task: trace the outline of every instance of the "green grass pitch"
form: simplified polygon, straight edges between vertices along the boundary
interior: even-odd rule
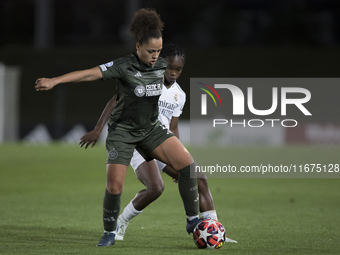
[[[117,241],[115,245],[110,247],[95,247],[102,234],[102,201],[105,189],[105,150],[103,145],[99,144],[94,148],[85,150],[74,146],[66,146],[59,144],[48,146],[27,146],[20,144],[6,144],[0,146],[0,254],[181,254],[205,254],[209,253],[228,254],[340,254],[340,179],[229,179],[225,178],[209,179],[209,183],[220,222],[225,226],[229,237],[238,240],[237,244],[226,243],[221,249],[214,251],[197,249],[192,239],[192,235],[188,236],[185,230],[185,214],[176,184],[168,177],[164,176],[165,190],[162,196],[152,204],[139,216],[132,220],[126,233],[124,241]],[[143,188],[130,168],[125,181],[124,190],[121,201],[121,210],[133,198],[136,192]],[[245,148],[230,149],[230,155],[233,159],[263,152],[270,158],[271,148]],[[317,151],[307,147],[295,148],[297,154],[300,150],[312,160],[322,157]],[[339,164],[340,149],[335,147],[330,150]],[[275,149],[286,153],[290,148]]]

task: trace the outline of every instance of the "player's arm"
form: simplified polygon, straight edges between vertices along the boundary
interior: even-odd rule
[[[88,81],[92,81],[97,80],[103,78],[101,71],[100,71],[99,67],[94,67],[94,68],[78,71],[71,72],[57,77],[51,78],[41,78],[37,79],[35,83],[36,85],[35,87],[36,91],[43,91],[52,89],[55,86],[62,83],[68,83]]]
[[[169,127],[171,132],[179,139],[179,131],[178,127],[179,117],[175,117],[173,116],[170,122],[170,127]]]
[[[115,107],[117,100],[117,95],[114,95],[110,101],[108,102],[101,115],[94,129],[82,137],[79,144],[82,148],[85,144],[85,150],[92,142],[92,148],[94,147],[105,125],[109,119],[110,116]]]

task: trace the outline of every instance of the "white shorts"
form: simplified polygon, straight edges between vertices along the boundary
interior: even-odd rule
[[[145,160],[141,154],[135,149],[133,153],[133,157],[131,159],[130,164],[132,167],[134,171],[144,162],[145,162]],[[162,171],[166,165],[166,164],[163,163],[157,160],[156,161],[157,163],[160,171]]]

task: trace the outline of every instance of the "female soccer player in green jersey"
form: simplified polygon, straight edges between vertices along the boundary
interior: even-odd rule
[[[124,209],[122,214],[118,217],[117,227],[116,240],[123,240],[125,232],[130,221],[132,219],[141,213],[147,206],[158,198],[162,193],[164,189],[164,184],[160,172],[161,171],[166,173],[177,181],[179,173],[161,162],[154,160],[147,162],[136,150],[130,163],[138,179],[146,188],[137,193],[137,194]],[[164,58],[167,64],[167,69],[164,74],[163,92],[159,99],[159,121],[171,131],[179,138],[178,121],[186,100],[186,95],[177,82],[182,72],[185,62],[185,52],[181,46],[171,43],[166,43],[161,52],[160,57]],[[211,219],[218,220],[214,205],[213,199],[209,190],[207,178],[203,173],[198,173],[202,175],[197,179],[199,196],[199,206],[202,219]],[[95,145],[116,104],[116,94],[108,103],[100,117],[94,129],[82,137],[80,143],[81,147],[85,146],[85,149],[92,144],[92,148]],[[228,238],[226,242],[237,242]]]
[[[199,211],[197,184],[197,178],[190,178],[190,170],[195,164],[190,154],[180,141],[158,121],[158,99],[162,90],[163,77],[166,67],[164,58],[158,58],[162,47],[162,35],[163,23],[158,15],[154,10],[146,9],[141,9],[136,12],[129,28],[136,40],[136,53],[126,56],[93,68],[69,73],[53,78],[37,78],[35,89],[39,91],[49,90],[59,84],[64,83],[112,79],[116,79],[117,104],[109,122],[109,131],[106,141],[107,156],[106,173],[107,180],[103,206],[104,235],[96,246],[109,246],[115,244],[115,234],[116,224],[120,209],[120,197],[123,189],[126,172],[135,147],[147,162],[154,158],[165,163],[179,172],[178,183],[180,193],[187,217],[187,232],[191,233],[199,221],[198,217]]]

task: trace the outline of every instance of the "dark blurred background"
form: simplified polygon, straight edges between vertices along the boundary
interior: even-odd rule
[[[54,77],[68,72],[92,67],[109,61],[134,51],[134,43],[128,32],[129,23],[136,9],[143,7],[155,8],[165,23],[163,42],[172,42],[180,44],[187,53],[186,67],[178,81],[188,95],[190,77],[338,77],[340,60],[340,0],[226,0],[222,1],[182,0],[163,1],[137,0],[0,0],[0,61],[9,66],[16,66],[20,69],[19,98],[19,137],[23,137],[35,126],[40,123],[46,124],[53,138],[58,139],[75,124],[82,123],[89,130],[93,128],[107,102],[115,93],[115,81],[103,81],[58,86],[49,92],[34,92],[34,81],[40,77]],[[189,95],[182,119],[189,119]]]

